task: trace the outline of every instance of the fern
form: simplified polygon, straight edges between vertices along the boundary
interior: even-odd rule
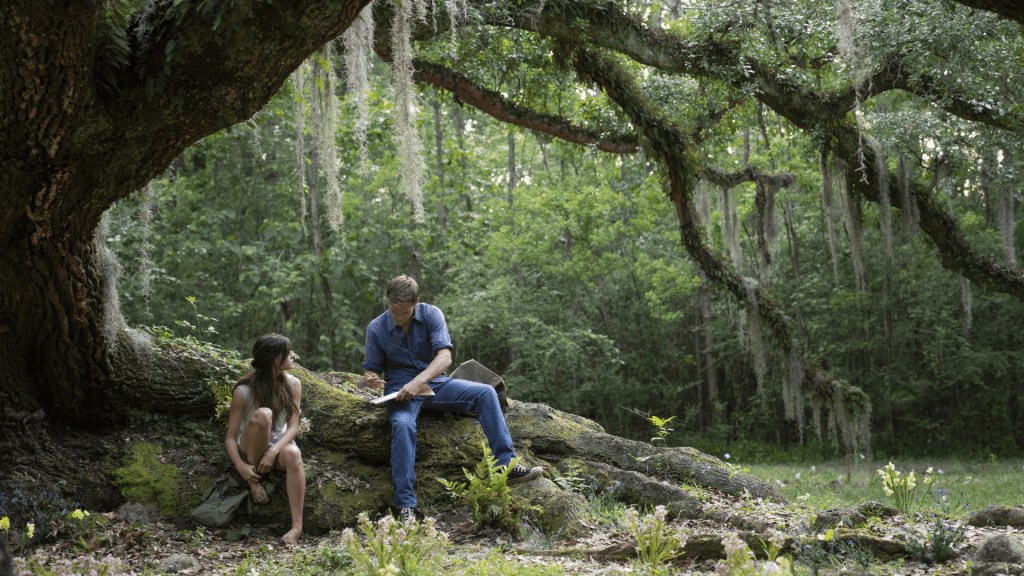
[[[517,462],[514,458],[507,466],[498,464],[486,442],[481,442],[483,458],[475,467],[473,472],[463,469],[466,482],[453,482],[443,479],[439,479],[454,500],[467,504],[471,509],[475,522],[496,527],[516,535],[521,535],[524,528],[519,518],[537,509],[524,499],[512,495],[507,483],[508,475]]]

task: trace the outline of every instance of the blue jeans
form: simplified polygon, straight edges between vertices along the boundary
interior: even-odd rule
[[[435,396],[426,398],[418,397],[400,402],[390,400],[387,404],[388,416],[392,429],[391,459],[393,484],[395,489],[394,506],[399,509],[418,505],[414,490],[417,417],[421,409],[455,413],[476,411],[478,420],[489,443],[491,451],[500,465],[507,465],[515,456],[511,437],[506,425],[495,389],[489,385],[458,379],[452,379],[442,384],[430,384]],[[397,391],[402,385],[396,384],[386,386],[386,393]]]

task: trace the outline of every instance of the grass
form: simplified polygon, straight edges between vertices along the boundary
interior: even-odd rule
[[[1012,505],[1024,501],[1024,461],[1015,460],[974,462],[935,459],[931,460],[893,462],[905,478],[911,469],[919,479],[915,496],[916,510],[942,512],[958,517],[994,505]],[[764,464],[742,465],[751,474],[776,486],[789,501],[823,509],[852,506],[870,500],[892,505],[892,499],[883,493],[882,482],[877,471],[885,466],[889,461],[859,462],[850,467],[844,459],[815,465],[770,465]],[[935,481],[929,495],[928,488],[920,480],[928,468],[933,468]],[[838,480],[842,485],[834,484]]]

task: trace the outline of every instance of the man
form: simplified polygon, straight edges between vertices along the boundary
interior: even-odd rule
[[[413,486],[415,481],[416,419],[421,408],[451,412],[476,412],[493,454],[499,464],[506,466],[516,457],[495,389],[489,385],[446,377],[445,370],[451,365],[453,348],[443,313],[435,306],[418,302],[418,283],[403,274],[395,278],[387,285],[386,294],[389,309],[370,323],[367,328],[364,373],[365,385],[375,389],[385,384],[385,394],[398,391],[398,396],[387,404],[388,417],[392,427],[392,476],[395,489],[394,505],[402,522],[414,517],[417,501]],[[527,468],[517,463],[508,474],[508,485],[535,479],[542,471],[541,467]],[[387,384],[380,377],[383,371]]]

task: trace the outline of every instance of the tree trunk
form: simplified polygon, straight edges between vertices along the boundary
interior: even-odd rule
[[[120,387],[111,382],[110,371],[102,329],[103,307],[94,246],[91,242],[78,239],[48,237],[8,244],[0,273],[0,391],[4,412],[33,412],[42,409],[51,414],[59,414],[62,422],[74,425],[100,425],[108,423],[121,412]]]
[[[446,229],[447,219],[445,201],[445,174],[443,156],[443,133],[440,110],[441,106],[441,100],[439,91],[435,89],[432,104],[434,115],[436,169],[439,183],[439,204],[438,211],[441,241],[443,246],[446,236]]]
[[[287,12],[265,3],[242,2],[220,5],[217,11],[198,11],[179,3],[159,2],[149,15],[148,43],[128,41],[118,59],[99,52],[96,39],[103,40],[101,21],[107,17],[101,3],[48,0],[10,0],[0,10],[0,78],[0,198],[6,208],[0,213],[0,244],[7,249],[0,270],[0,439],[6,456],[25,436],[26,416],[41,409],[53,423],[94,428],[116,419],[131,405],[122,399],[127,387],[112,377],[110,354],[118,350],[103,338],[104,305],[93,233],[106,209],[164,171],[187,146],[214,132],[250,117],[276,93],[290,72],[313,51],[345,30],[366,2],[362,0],[336,2],[297,0]],[[248,32],[227,39],[221,20]]]
[[[545,477],[513,489],[540,507],[534,520],[546,533],[578,534],[586,531],[586,506],[579,497],[561,490],[552,480],[573,465],[581,465],[604,486],[620,482],[619,500],[644,505],[669,505],[676,515],[699,519],[709,511],[674,482],[686,482],[736,495],[749,494],[785,503],[775,487],[747,474],[733,472],[717,458],[686,448],[659,448],[606,434],[595,422],[542,405],[511,401],[505,415],[518,456],[525,464],[546,466]],[[359,512],[386,513],[393,494],[390,478],[390,429],[384,408],[370,404],[366,398],[374,393],[355,389],[356,374],[334,373],[329,385],[318,375],[296,367],[291,372],[303,381],[302,413],[310,420],[311,430],[297,440],[308,463],[304,529],[314,535],[355,523]],[[163,452],[163,458],[175,462],[175,451],[161,446],[161,438],[151,435],[106,461],[102,481],[112,482],[123,497],[142,494],[166,516],[185,517],[198,503],[199,494],[221,474],[234,474],[231,464],[214,460],[212,454],[223,449],[221,424],[213,424],[215,441],[198,451],[189,447],[191,457],[175,466],[162,463],[151,454]],[[208,390],[204,373],[231,367],[199,361],[184,353],[158,350],[146,355],[128,350],[117,358],[121,377],[132,381],[132,403],[144,407],[161,406],[195,414],[208,424],[217,399]],[[482,458],[483,432],[474,418],[424,411],[418,423],[417,494],[423,500],[443,498],[444,489],[435,478],[459,479]],[[287,498],[281,489],[247,519],[253,522],[280,521],[288,517]],[[139,490],[157,478],[184,475],[190,479],[149,491]],[[275,474],[268,479],[282,487],[283,478]]]

